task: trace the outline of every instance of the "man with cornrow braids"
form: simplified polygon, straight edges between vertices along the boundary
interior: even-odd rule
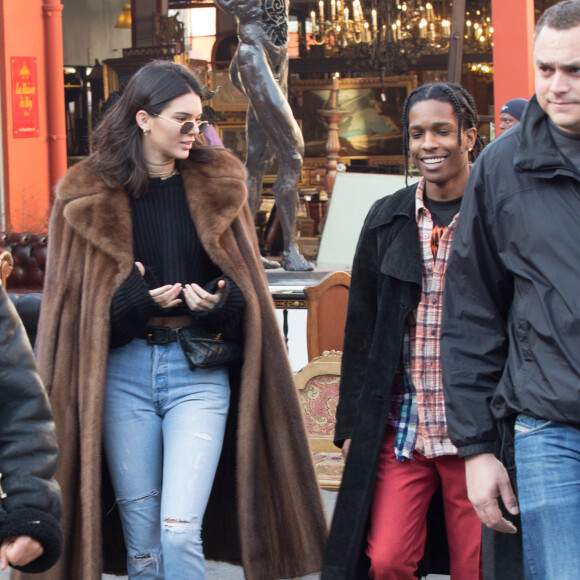
[[[322,580],[370,578],[381,580],[412,580],[430,573],[449,574],[457,580],[482,578],[481,547],[481,525],[467,497],[464,464],[447,434],[439,351],[439,340],[444,276],[448,254],[471,164],[483,146],[477,132],[479,120],[472,96],[459,85],[435,82],[413,90],[403,108],[403,137],[406,175],[409,155],[422,176],[420,181],[376,202],[369,211],[360,236],[354,260],[345,333],[335,443],[342,448],[346,463],[324,561]]]

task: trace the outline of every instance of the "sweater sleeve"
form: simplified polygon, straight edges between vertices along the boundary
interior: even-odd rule
[[[115,348],[125,345],[138,335],[145,327],[148,320],[153,317],[162,315],[163,311],[155,303],[149,292],[150,285],[157,286],[156,281],[141,274],[135,265],[130,276],[120,287],[113,297],[111,308],[111,328],[110,347]],[[146,272],[150,271],[146,267]]]

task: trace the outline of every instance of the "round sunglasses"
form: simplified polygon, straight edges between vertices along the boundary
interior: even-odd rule
[[[208,122],[204,120],[188,121],[180,122],[170,118],[165,117],[159,114],[153,114],[157,117],[172,122],[180,126],[180,134],[184,135],[189,134],[195,125],[198,127],[200,134],[203,134],[206,128],[207,128]]]

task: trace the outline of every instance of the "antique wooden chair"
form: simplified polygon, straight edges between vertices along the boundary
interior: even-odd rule
[[[340,369],[342,353],[334,351],[328,351],[312,360],[295,375],[295,381],[298,391],[300,403],[313,456],[315,470],[319,485],[324,489],[337,490],[340,485],[344,464],[341,451],[333,444],[334,430],[336,419],[336,410],[338,402],[340,378]]]
[[[307,307],[307,345],[308,359],[311,360],[328,350],[342,351],[343,339],[351,275],[342,271],[336,271],[325,276],[319,283],[305,288]]]

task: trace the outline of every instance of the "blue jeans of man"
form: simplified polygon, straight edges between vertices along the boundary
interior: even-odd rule
[[[201,539],[201,527],[222,447],[230,394],[227,368],[190,370],[178,343],[149,346],[145,340],[135,339],[125,346],[111,351],[108,359],[106,389],[103,416],[103,436],[106,456],[123,528],[130,580],[177,579],[203,580],[205,576],[205,563]]]
[[[518,415],[515,426],[515,450],[519,504],[521,512],[525,575],[526,580],[574,580],[580,577],[580,430],[569,425]]]

